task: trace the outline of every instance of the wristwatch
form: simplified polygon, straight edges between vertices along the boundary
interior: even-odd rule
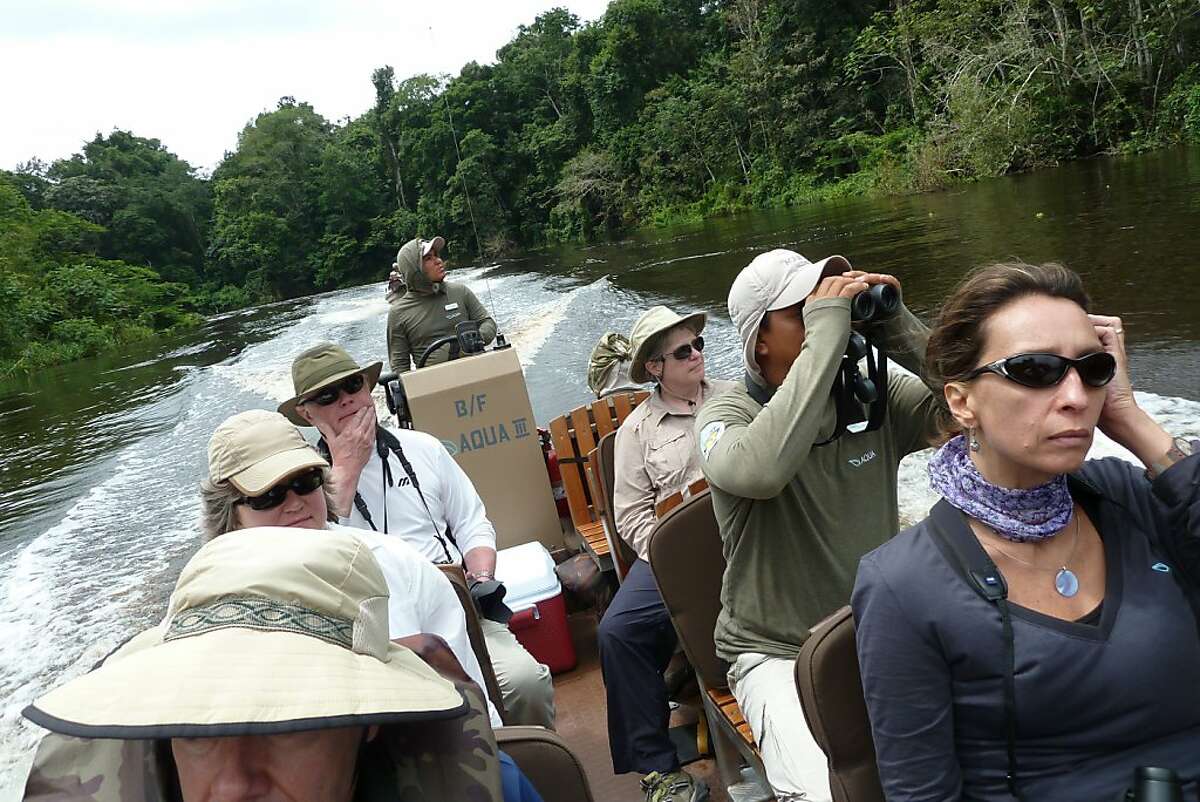
[[[1160,457],[1152,461],[1147,468],[1147,476],[1152,479],[1156,478],[1173,465],[1200,450],[1199,441],[1188,441],[1181,438],[1174,438],[1171,447]]]

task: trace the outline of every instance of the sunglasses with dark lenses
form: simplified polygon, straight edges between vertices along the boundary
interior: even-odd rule
[[[323,388],[315,394],[300,403],[313,403],[320,406],[329,406],[337,400],[342,392],[352,395],[360,391],[366,382],[363,374],[357,373],[339,382]]]
[[[1108,384],[1115,375],[1116,367],[1115,359],[1110,353],[1099,351],[1074,359],[1051,353],[1034,353],[1020,354],[1001,359],[973,370],[966,378],[971,379],[988,372],[997,374],[1024,386],[1034,388],[1045,388],[1053,386],[1062,381],[1070,368],[1074,367],[1083,383],[1096,389]]]
[[[702,336],[697,336],[692,342],[683,344],[678,347],[668,354],[679,362],[689,359],[693,351],[698,353],[703,351],[704,345],[704,340]],[[663,360],[668,355],[664,353]]]
[[[316,468],[277,484],[258,496],[247,497],[243,498],[242,503],[257,511],[272,509],[283,503],[289,490],[293,491],[298,495],[308,495],[323,485],[324,478],[321,469]]]

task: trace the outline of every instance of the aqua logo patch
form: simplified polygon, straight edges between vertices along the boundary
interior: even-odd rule
[[[1152,570],[1162,573],[1169,573],[1171,569],[1167,564],[1161,562],[1157,562],[1151,566]]]
[[[714,421],[704,426],[700,433],[699,442],[700,450],[703,457],[707,460],[710,452],[723,435],[726,428],[724,423],[720,421]]]

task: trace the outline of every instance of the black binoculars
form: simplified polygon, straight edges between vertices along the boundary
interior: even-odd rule
[[[1138,767],[1135,771],[1133,788],[1127,791],[1124,797],[1125,802],[1183,802],[1183,788],[1179,777],[1173,770],[1154,767]]]
[[[900,309],[900,296],[896,289],[888,284],[877,284],[851,298],[851,317],[852,321],[872,322],[881,320],[891,317]]]

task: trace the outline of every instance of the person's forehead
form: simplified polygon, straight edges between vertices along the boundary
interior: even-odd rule
[[[982,328],[984,357],[994,359],[1018,353],[1040,352],[1057,353],[1067,356],[1075,356],[1095,350],[1100,341],[1084,310],[1076,303],[1068,299],[1037,295],[1019,298],[1001,307],[986,320]]]
[[[695,333],[689,328],[683,325],[677,325],[666,332],[663,340],[664,344],[681,344],[685,342],[689,342],[695,337]]]

